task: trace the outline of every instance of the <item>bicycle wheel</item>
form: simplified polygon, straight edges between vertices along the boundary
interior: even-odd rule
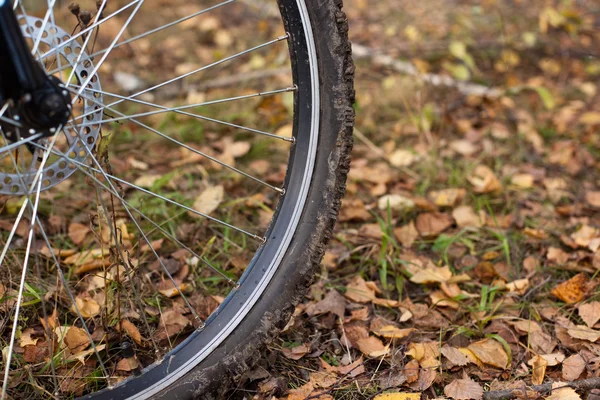
[[[353,111],[353,67],[347,35],[347,23],[339,0],[222,1],[164,2],[159,0],[107,1],[66,6],[52,0],[46,5],[20,0],[13,3],[23,35],[46,72],[59,78],[72,97],[73,111],[70,121],[49,139],[23,138],[26,127],[16,116],[13,103],[1,104],[0,192],[4,206],[0,222],[4,243],[1,258],[0,310],[4,376],[2,398],[71,397],[126,399],[220,397],[235,378],[251,364],[259,348],[281,328],[312,279],[332,230],[343,193],[352,141]]]

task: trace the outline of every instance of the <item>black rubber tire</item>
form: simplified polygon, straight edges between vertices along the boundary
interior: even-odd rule
[[[257,304],[228,338],[192,371],[159,394],[154,398],[175,399],[221,399],[236,380],[255,363],[265,344],[273,339],[288,321],[295,306],[302,298],[314,278],[333,229],[345,190],[345,183],[350,163],[350,154],[352,147],[352,130],[354,122],[354,90],[353,86],[354,66],[351,57],[351,46],[348,40],[348,25],[346,16],[342,11],[342,0],[306,0],[315,39],[321,90],[320,136],[313,179],[305,208],[301,217],[300,224],[280,267]]]

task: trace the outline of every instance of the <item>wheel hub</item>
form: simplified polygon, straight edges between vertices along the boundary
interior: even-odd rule
[[[50,78],[56,83],[63,81],[73,72],[73,79],[64,86],[73,85],[70,90],[66,89],[59,92],[42,94],[39,99],[28,99],[32,104],[39,103],[34,107],[16,106],[5,115],[23,125],[18,131],[4,122],[1,127],[7,140],[12,141],[29,137],[39,133],[46,137],[54,134],[63,135],[57,139],[56,147],[66,156],[51,155],[43,171],[42,180],[42,190],[46,190],[65,180],[77,170],[77,164],[84,163],[93,149],[99,136],[102,119],[101,107],[103,102],[100,80],[96,73],[89,79],[95,68],[92,60],[77,40],[69,41],[72,36],[59,27],[36,17],[18,15],[18,21],[25,39],[32,43],[40,39],[40,53],[47,54],[43,62],[49,70],[63,69],[62,76],[60,71]],[[0,194],[22,195],[28,193],[40,164],[42,153],[39,147],[29,146],[34,154],[27,166],[16,166],[14,162],[11,167],[3,167],[0,171]],[[71,104],[70,91],[80,91],[80,84],[88,82],[81,94],[81,99],[77,101],[70,113],[72,118],[59,133],[55,127],[62,117],[51,110],[60,110],[61,104]]]

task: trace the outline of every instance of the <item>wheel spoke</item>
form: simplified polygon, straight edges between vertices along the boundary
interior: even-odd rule
[[[156,33],[173,26],[190,19],[203,14],[214,10],[218,8],[236,1],[237,0],[228,0],[205,9],[199,11],[188,16],[184,17],[172,22],[153,29],[149,31],[126,40],[117,44],[113,49],[115,49],[150,35]],[[108,50],[104,49],[90,55],[89,57],[92,58],[105,53]]]
[[[218,164],[226,168],[250,179],[282,194],[284,194],[286,190],[272,185],[237,168],[215,158],[203,152],[181,142],[133,118],[128,119],[137,125],[142,127],[153,133],[154,133],[163,138],[170,141],[175,144]],[[111,112],[121,116],[126,116],[126,115],[113,108],[105,108]],[[84,97],[88,100],[97,104],[102,104],[91,97]],[[76,126],[71,128],[76,130]]]
[[[143,0],[133,0],[133,1],[122,7],[116,11],[105,17],[100,21],[80,31],[79,33],[72,36],[68,39],[58,45],[54,48],[45,53],[40,56],[40,61],[60,51],[64,47],[80,37],[90,32],[97,27],[108,21],[122,12],[127,9],[138,3],[145,1]],[[58,70],[48,73],[51,75],[59,71]]]
[[[79,97],[89,83],[102,65],[105,61],[113,47],[115,46],[122,35],[134,17],[137,13],[139,9],[143,4],[145,0],[139,0],[135,8],[129,16],[126,21],[123,25],[106,52],[100,60],[95,66],[93,70],[81,85],[81,87],[76,94],[75,98],[73,98],[71,104],[74,105],[77,101]]]

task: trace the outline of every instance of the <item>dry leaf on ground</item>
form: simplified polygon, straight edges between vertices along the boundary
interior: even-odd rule
[[[67,331],[64,337],[64,342],[70,350],[74,353],[84,350],[90,343],[90,339],[87,334],[85,330],[74,326],[71,326]]]
[[[209,215],[215,211],[223,200],[224,198],[224,188],[220,185],[215,186],[211,186],[202,191],[201,193],[195,200],[192,207],[197,212],[207,215]],[[197,218],[202,216],[192,212],[188,211],[189,215]]]
[[[573,381],[578,379],[580,375],[585,371],[586,363],[582,356],[578,354],[574,354],[567,358],[562,362],[562,377],[567,381]]]
[[[420,235],[426,238],[435,237],[450,227],[451,227],[454,222],[453,218],[449,215],[444,213],[422,213],[418,215],[416,222],[416,228]]]
[[[564,382],[552,382],[552,391],[550,396],[546,397],[546,400],[581,400],[581,398],[573,388],[567,387]]]
[[[430,342],[414,343],[410,343],[405,354],[410,356],[414,359],[418,361],[420,366],[425,369],[430,368],[435,368],[439,367],[440,363],[439,358],[440,353],[439,342],[429,341]]]
[[[354,302],[363,303],[367,303],[372,301],[375,297],[375,292],[372,287],[368,286],[362,277],[358,276],[355,276],[346,287],[345,297]]]
[[[587,278],[585,274],[581,273],[576,275],[567,281],[563,282],[558,285],[552,290],[552,294],[561,300],[568,304],[574,304],[584,299],[585,293],[585,285],[587,282]]]
[[[467,347],[482,363],[499,368],[504,369],[508,367],[509,358],[502,344],[495,340],[490,338],[487,338],[471,344]]]
[[[431,263],[427,263],[426,267],[420,267],[416,265],[412,264],[405,266],[408,271],[412,274],[410,281],[414,283],[424,284],[428,283],[432,283],[445,282],[452,278],[452,273],[448,266],[441,267],[437,267]]]
[[[548,361],[544,358],[538,355],[531,360],[532,372],[532,384],[536,385],[540,385],[543,383],[546,369],[548,365]]]
[[[359,339],[357,342],[357,346],[360,351],[364,354],[370,357],[374,358],[383,356],[388,354],[390,350],[388,346],[384,345],[381,340],[374,336],[370,336],[367,338]]]
[[[417,230],[413,221],[410,222],[410,223],[400,227],[394,229],[394,234],[399,242],[403,245],[402,246],[407,248],[411,247],[415,240],[419,238],[419,233]]]
[[[305,311],[307,315],[311,316],[323,314],[329,312],[334,314],[341,318],[345,317],[344,316],[345,310],[345,300],[343,296],[339,294],[336,290],[331,290],[322,300],[316,303],[310,304],[306,307]]]
[[[74,244],[79,245],[84,241],[87,234],[91,231],[89,226],[79,223],[71,223],[68,228],[68,235],[71,240]]]
[[[451,363],[457,366],[465,366],[470,362],[468,357],[462,352],[457,348],[446,345],[444,345],[441,350],[442,355],[448,359]]]
[[[186,326],[190,324],[190,321],[178,311],[171,309],[161,312],[159,327],[153,336],[156,341],[160,341],[173,336],[181,332]]]
[[[481,217],[477,214],[475,212],[471,206],[462,206],[454,209],[452,213],[452,216],[456,222],[457,226],[462,228],[465,227],[474,227],[478,228],[483,226],[483,222]]]
[[[466,193],[466,190],[462,188],[448,188],[437,191],[433,191],[429,192],[428,197],[434,204],[440,207],[452,207],[454,206],[463,199]]]
[[[600,302],[596,301],[588,303],[579,305],[578,310],[579,315],[588,327],[593,327],[600,319]]]
[[[306,344],[302,344],[300,345],[292,348],[288,348],[284,347],[281,351],[285,357],[294,360],[298,360],[303,357],[310,352],[310,346],[304,345]]]
[[[502,186],[500,182],[492,170],[488,167],[483,165],[478,165],[474,170],[471,175],[467,177],[468,181],[473,185],[473,190],[477,193],[485,193],[498,192],[502,190]]]
[[[141,345],[141,334],[139,330],[133,323],[126,319],[121,320],[121,327],[129,336],[132,339],[139,345]]]
[[[566,331],[572,338],[584,340],[592,342],[596,342],[600,337],[600,331],[592,329],[585,325],[579,325],[570,328]]]
[[[100,311],[100,306],[95,300],[90,298],[77,296],[75,299],[75,304],[71,305],[71,310],[77,315],[77,308],[81,314],[85,318],[90,318],[99,315]]]
[[[483,396],[483,388],[476,382],[472,380],[467,378],[468,379],[459,379],[455,380],[449,384],[444,387],[444,394],[449,397],[458,400],[480,400]]]

